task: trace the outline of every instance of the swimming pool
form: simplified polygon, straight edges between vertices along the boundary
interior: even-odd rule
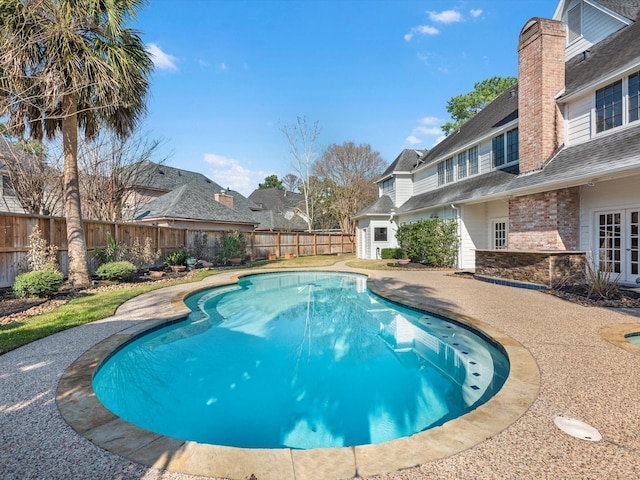
[[[625,335],[625,338],[631,343],[636,346],[640,347],[640,332],[634,332],[629,334]]]
[[[509,364],[501,350],[476,333],[446,319],[393,304],[368,292],[364,276],[321,272],[298,272],[256,275],[243,278],[237,285],[219,287],[192,295],[185,300],[193,312],[186,320],[143,335],[119,349],[104,362],[93,379],[93,388],[104,405],[125,420],[162,435],[205,443],[245,447],[309,449],[378,443],[416,433],[462,415],[485,402],[500,389],[509,372]]]

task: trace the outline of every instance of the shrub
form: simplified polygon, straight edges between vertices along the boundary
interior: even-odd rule
[[[58,270],[57,265],[57,254],[58,248],[54,245],[49,245],[46,239],[42,238],[38,225],[35,225],[29,238],[29,250],[27,253],[26,257],[30,270],[34,271],[47,270]]]
[[[458,249],[457,222],[453,219],[445,220],[437,218],[421,220],[411,224],[400,225],[395,236],[402,248],[412,260],[438,267],[451,266],[455,263]]]
[[[188,252],[183,249],[178,249],[166,256],[165,263],[168,265],[186,265],[186,261],[189,256]]]
[[[59,289],[63,282],[63,274],[57,270],[51,269],[45,269],[28,272],[17,276],[14,282],[13,287],[14,294],[19,297],[34,297],[45,298],[53,296]]]
[[[246,255],[246,241],[242,232],[226,232],[222,234],[217,256],[218,261],[222,264],[226,264],[229,259],[234,258],[240,258],[244,260]]]
[[[402,258],[403,252],[401,248],[382,248],[381,251],[381,258],[384,259],[397,259]]]
[[[113,281],[124,281],[130,278],[137,270],[136,266],[127,261],[120,261],[116,262],[109,262],[102,265],[97,269],[96,274],[101,278]]]

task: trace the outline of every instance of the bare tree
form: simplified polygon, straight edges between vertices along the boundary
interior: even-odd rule
[[[123,138],[109,131],[104,131],[94,140],[82,142],[79,146],[78,155],[80,188],[82,200],[83,217],[87,218],[117,221],[128,219],[127,213],[139,206],[140,197],[131,194],[130,189],[133,184],[141,182],[144,177],[152,174],[148,161],[157,151],[162,142],[139,132],[132,137]],[[155,163],[163,163],[164,159]]]
[[[288,173],[281,179],[281,183],[282,183],[286,191],[294,192],[300,188],[301,182],[299,177],[293,173]]]
[[[3,135],[0,139],[0,163],[4,163],[4,168],[8,171],[10,182],[10,187],[18,202],[25,212],[32,214],[51,215],[59,213],[62,206],[62,171],[59,164],[51,162],[41,144],[35,144],[31,142],[13,142]]]
[[[281,130],[289,142],[291,157],[292,155],[292,165],[296,173],[300,180],[300,189],[304,197],[305,205],[305,211],[301,213],[308,225],[308,230],[311,231],[314,224],[315,196],[313,191],[314,185],[310,180],[312,166],[317,156],[315,149],[315,143],[319,135],[321,130],[317,121],[310,124],[307,123],[306,117],[297,117],[296,123],[287,126],[283,126]]]
[[[323,152],[322,157],[313,165],[313,172],[320,178],[328,180],[331,184],[331,198],[330,207],[336,220],[339,224],[342,233],[355,234],[355,222],[351,219],[356,213],[374,201],[378,195],[378,188],[373,182],[383,171],[386,165],[379,152],[371,150],[371,146],[362,144],[358,145],[352,142],[347,142],[340,145],[332,144]]]

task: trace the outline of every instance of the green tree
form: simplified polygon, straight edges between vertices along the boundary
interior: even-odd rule
[[[264,182],[259,184],[259,189],[263,189],[274,188],[281,190],[285,190],[281,180],[278,179],[277,175],[274,174],[269,176],[265,177]]]
[[[456,130],[467,121],[493,101],[495,98],[508,89],[517,84],[517,78],[513,77],[504,77],[496,76],[476,83],[475,82],[473,91],[455,96],[448,100],[446,108],[451,115],[452,121],[448,122],[441,126],[443,132],[447,135]]]
[[[87,138],[93,138],[103,126],[124,137],[132,131],[146,109],[145,100],[153,64],[137,31],[124,27],[142,4],[141,0],[106,1],[102,0],[0,0],[0,116],[8,117],[7,127],[11,134],[23,138],[26,130],[32,139],[53,138],[61,131],[64,162],[64,201],[69,259],[69,279],[77,286],[89,285],[86,244],[83,231],[78,173],[78,129],[82,130]]]

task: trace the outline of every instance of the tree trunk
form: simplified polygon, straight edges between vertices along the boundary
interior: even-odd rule
[[[82,219],[77,160],[78,142],[77,138],[78,130],[76,106],[76,101],[71,94],[63,98],[63,111],[62,128],[64,163],[64,200],[67,234],[68,260],[69,268],[68,277],[72,285],[76,287],[82,287],[90,284],[90,279],[87,258],[87,252]]]

